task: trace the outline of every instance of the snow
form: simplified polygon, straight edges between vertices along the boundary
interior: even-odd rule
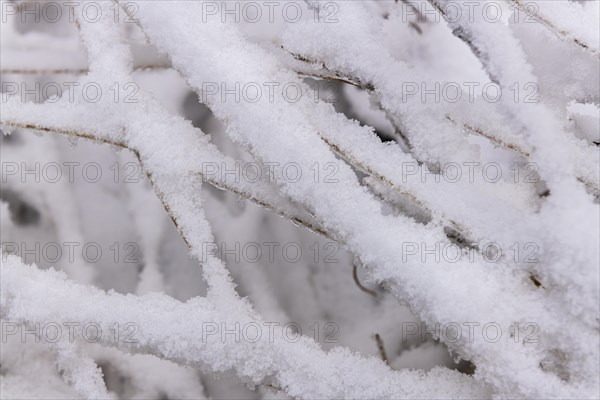
[[[28,265],[16,255],[2,253],[1,320],[26,328],[36,324],[94,323],[107,334],[115,326],[135,326],[135,341],[113,341],[109,335],[90,345],[77,327],[77,339],[36,346],[14,340],[10,347],[28,350],[27,360],[42,372],[48,396],[102,398],[133,397],[210,398],[209,385],[199,375],[229,373],[267,399],[271,390],[295,398],[594,398],[600,386],[598,335],[600,242],[598,202],[600,159],[597,147],[597,80],[590,72],[598,65],[597,8],[589,4],[538,1],[537,24],[510,19],[522,3],[512,0],[502,4],[503,20],[493,25],[481,15],[461,18],[406,24],[400,2],[335,2],[337,21],[330,24],[307,13],[298,22],[278,21],[265,27],[214,18],[203,19],[209,2],[155,1],[102,2],[99,22],[78,18],[75,25],[86,55],[67,26],[64,39],[36,31],[22,34],[3,22],[1,48],[11,50],[1,68],[20,82],[36,83],[35,71],[65,70],[81,88],[92,84],[106,94],[92,103],[83,91],[29,102],[17,93],[3,93],[1,124],[20,143],[3,142],[3,163],[47,163],[69,157],[59,137],[94,141],[103,166],[130,165],[141,173],[135,184],[102,182],[94,188],[25,180],[15,174],[1,183],[20,201],[40,214],[37,231],[18,220],[9,196],[1,202],[3,243],[47,239],[83,243],[104,224],[122,226],[119,235],[133,239],[139,248],[134,269],[98,267],[78,255],[74,261]],[[322,261],[291,263],[279,256],[271,267],[229,260],[208,250],[207,244],[270,238],[306,245],[339,245],[342,268],[325,272]],[[467,326],[474,323],[501,327],[501,338],[434,335],[439,342],[405,343],[402,323]],[[296,321],[326,323],[331,315],[355,331],[342,333],[342,346],[324,344],[306,334],[290,341],[283,325]],[[356,121],[317,97],[305,77],[356,86],[335,94],[349,102]],[[274,340],[264,334],[256,342],[207,333],[207,327],[260,326],[274,322]],[[1,385],[10,396],[38,396],[8,353],[8,376]],[[460,83],[460,101],[431,101],[406,91]],[[274,93],[251,101],[208,90],[277,84]],[[188,89],[195,92],[205,108],[203,123],[182,116],[178,106]],[[550,38],[585,74],[546,65],[555,57],[544,41]],[[272,166],[294,165],[301,172],[295,180],[276,167],[271,179],[240,179],[239,171],[255,167],[268,177]],[[440,244],[455,246],[462,257],[431,260],[421,253]],[[499,89],[505,95],[497,102],[467,92],[465,82]],[[514,83],[535,85],[538,102],[514,101]],[[349,272],[353,264],[363,267],[357,278],[372,290],[358,301]],[[473,377],[450,369],[453,357],[471,361],[476,367]],[[378,360],[373,334],[384,336],[390,360]],[[109,202],[111,217],[81,215]],[[120,7],[135,23],[114,23],[114,10]],[[484,249],[497,245],[504,253],[492,263]],[[113,97],[115,88],[135,88],[132,98]],[[282,90],[287,85],[299,90],[300,98],[291,102]],[[124,378],[126,386],[115,390],[109,372]],[[422,5],[444,11],[446,0],[432,0]],[[139,65],[173,69],[177,71],[134,71]],[[453,180],[450,165],[461,167],[461,179]],[[384,130],[394,141],[383,141],[373,125]],[[489,179],[489,166],[502,172],[498,179]],[[525,340],[530,326],[535,327],[536,341]],[[28,70],[46,51],[54,54]],[[22,133],[33,129],[41,138]]]

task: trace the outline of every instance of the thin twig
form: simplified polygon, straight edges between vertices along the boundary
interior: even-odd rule
[[[518,145],[514,143],[508,142],[478,128],[466,123],[461,124],[465,129],[471,133],[485,138],[491,141],[500,147],[508,149],[513,151],[521,155],[526,158],[530,157],[530,153]],[[455,124],[459,123],[450,115],[446,115],[446,118],[451,122]]]
[[[529,3],[522,3],[521,0],[507,0],[508,2],[513,4],[521,11],[525,12],[530,17],[536,20],[562,40],[572,43],[594,56],[600,58],[600,53],[582,40],[574,36],[573,34],[566,30],[558,27],[546,17],[539,13],[537,13],[528,7]]]
[[[458,38],[466,44],[474,55],[480,62],[484,68],[486,73],[492,82],[499,84],[499,80],[491,70],[489,66],[489,58],[485,51],[484,51],[477,46],[474,39],[469,32],[468,32],[462,27],[457,25],[448,15],[438,0],[428,0],[429,2],[452,27],[452,34]]]
[[[342,149],[338,145],[321,135],[322,140],[336,153],[346,160],[352,165],[363,172],[376,178],[412,202],[428,210],[430,209],[424,202],[416,197],[416,195],[411,192],[404,190],[395,184],[389,179],[373,169],[372,167],[359,160],[353,155]]]
[[[7,68],[5,69],[0,69],[0,74],[5,75],[13,74],[14,75],[39,75],[43,76],[56,75],[68,74],[73,75],[84,75],[90,72],[88,68],[79,68],[71,69],[67,68],[61,69],[20,69],[22,68],[15,69]],[[158,70],[164,70],[172,68],[168,65],[154,65],[142,65],[134,66],[133,69],[135,71]]]
[[[531,153],[520,146],[518,144],[505,141],[477,127],[472,126],[467,123],[463,123],[462,126],[471,133],[486,138],[501,147],[512,151],[526,158],[530,157]],[[588,178],[578,175],[577,180],[585,185],[589,192],[591,192],[596,197],[600,195],[600,187],[597,182],[590,181]],[[447,115],[446,118],[453,123],[458,124],[451,115]]]
[[[350,84],[371,92],[375,90],[374,85],[370,82],[364,82],[360,79],[356,77],[349,77],[337,71],[328,68],[324,62],[308,58],[301,55],[288,50],[283,46],[280,47],[288,53],[297,60],[308,64],[317,65],[323,70],[330,74],[326,75],[321,75],[314,73],[296,72],[301,74],[305,73],[307,75],[313,75],[319,79],[328,79],[335,80]]]
[[[378,333],[375,333],[374,337],[380,354],[381,359],[387,364],[389,365],[389,363],[387,355],[385,350],[383,341],[381,337]]]
[[[2,121],[2,124],[16,128],[25,129],[29,129],[51,133],[55,133],[73,137],[81,138],[115,146],[132,151],[136,157],[140,162],[140,164],[148,176],[150,182],[157,195],[162,202],[165,209],[183,236],[183,232],[180,230],[175,218],[169,207],[163,200],[165,195],[155,187],[153,176],[147,169],[143,168],[143,162],[140,154],[137,149],[132,148],[122,141],[116,141],[111,139],[99,137],[90,133],[48,127],[36,124],[22,123],[11,121]],[[249,200],[264,208],[268,209],[289,220],[296,225],[300,225],[318,234],[330,239],[335,240],[333,236],[326,230],[306,220],[299,216],[290,215],[264,199],[259,199],[252,195],[244,192],[236,188],[205,177],[200,173],[196,173],[201,177],[205,178],[206,182],[220,189],[229,191],[241,198]],[[184,238],[187,244],[187,239]]]
[[[371,295],[372,296],[376,297],[378,293],[374,291],[363,286],[359,280],[357,270],[357,265],[355,262],[353,265],[353,270],[352,272],[354,281],[360,290]]]

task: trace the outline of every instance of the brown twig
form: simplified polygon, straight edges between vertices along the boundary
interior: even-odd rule
[[[388,358],[385,350],[383,341],[381,337],[378,333],[375,333],[374,337],[380,354],[381,359],[387,364],[389,364]]]
[[[43,76],[69,74],[72,75],[84,75],[89,72],[89,68],[79,68],[71,69],[67,68],[61,69],[12,69],[9,68],[5,69],[1,69],[0,74],[5,75],[13,74],[14,75],[41,75]],[[139,65],[133,67],[133,71],[158,70],[163,70],[170,69],[172,66],[164,65],[165,66],[157,65]]]
[[[514,143],[508,142],[480,129],[482,128],[475,127],[467,123],[463,123],[462,125],[467,131],[471,133],[485,138],[489,140],[499,146],[513,151],[527,158],[530,156],[530,153],[518,145]],[[451,122],[458,125],[459,123],[450,115],[446,115],[446,118]]]
[[[521,0],[507,0],[508,2],[513,4],[521,11],[525,12],[530,17],[536,20],[562,40],[569,42],[579,47],[594,56],[600,58],[600,53],[582,40],[574,36],[573,34],[566,30],[558,27],[546,17],[532,10],[528,5],[530,3],[522,3]]]
[[[36,124],[22,123],[11,121],[3,121],[2,124],[16,128],[23,129],[29,129],[51,133],[56,133],[72,137],[76,137],[111,145],[130,150],[135,155],[150,181],[156,194],[163,203],[165,209],[186,242],[189,245],[173,214],[168,205],[164,200],[164,194],[158,189],[154,183],[154,178],[149,170],[145,168],[140,154],[138,150],[130,147],[125,142],[112,140],[107,138],[102,138],[90,133],[48,127]],[[290,215],[265,200],[257,198],[234,187],[206,178],[206,182],[220,189],[229,191],[241,198],[249,200],[264,208],[268,209],[298,225],[300,225],[318,234],[330,239],[335,240],[329,232],[322,228],[306,220],[299,216]],[[199,177],[204,177],[199,172]]]
[[[356,261],[353,265],[353,270],[352,272],[354,281],[358,288],[362,291],[371,295],[372,296],[376,297],[378,293],[374,291],[363,286],[359,280],[357,270],[357,266]]]
[[[288,50],[283,46],[280,47],[297,60],[305,63],[319,66],[319,68],[329,73],[329,75],[313,73],[297,72],[298,74],[312,75],[318,79],[326,79],[335,80],[350,84],[370,92],[374,91],[375,89],[374,85],[370,82],[364,82],[360,79],[356,77],[349,77],[337,71],[330,69],[323,61],[314,60]]]
[[[477,127],[472,126],[467,123],[463,123],[462,126],[468,131],[473,134],[486,138],[501,147],[512,151],[526,158],[530,157],[531,153],[518,145],[518,144],[505,141]],[[582,176],[578,176],[577,180],[585,185],[589,192],[590,192],[595,196],[600,196],[600,186],[596,183]],[[453,123],[458,124],[449,114],[445,117]]]

